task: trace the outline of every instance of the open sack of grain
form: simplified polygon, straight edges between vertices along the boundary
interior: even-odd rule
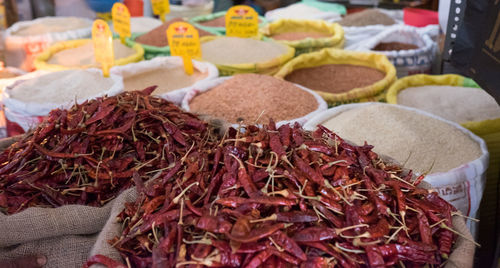
[[[211,14],[208,14],[195,17],[190,19],[189,22],[197,28],[210,32],[217,33],[221,35],[225,35],[226,31],[226,21],[225,19],[226,11],[222,11]],[[258,16],[259,27],[263,27],[267,22],[264,17]]]
[[[169,20],[149,31],[145,33],[139,33],[141,34],[134,33],[131,37],[126,39],[127,45],[132,46],[139,45],[143,48],[145,53],[144,56],[145,59],[151,59],[158,56],[170,56],[170,48],[166,34],[166,31],[171,24],[177,22],[185,22],[185,20],[181,18],[173,18]],[[197,28],[200,38],[204,36],[219,35],[218,33],[210,32],[205,31],[199,28]]]
[[[201,38],[202,60],[215,64],[219,70],[221,76],[226,76],[243,73],[252,73],[267,74],[271,75],[277,72],[283,65],[294,57],[295,49],[286,45],[273,41],[263,41],[251,38],[244,38],[220,36],[221,37],[211,36]]]
[[[396,79],[396,72],[394,67],[384,55],[372,53],[346,51],[337,49],[324,49],[320,51],[300,55],[287,63],[275,75],[275,77],[301,85],[313,90],[323,97],[327,103],[331,106],[347,103],[382,99],[385,97],[384,92]]]
[[[344,43],[344,39],[342,27],[339,24],[316,20],[281,19],[271,23],[260,29],[260,33],[265,37],[295,48],[295,55],[316,51],[325,48],[343,48]]]
[[[47,119],[31,132],[24,135],[9,147],[3,149],[0,153],[0,259],[4,260],[32,254],[42,254],[48,257],[47,267],[82,267],[98,234],[108,219],[115,201],[135,201],[132,188],[136,184],[141,188],[143,180],[154,177],[163,178],[171,172],[176,173],[182,166],[179,161],[191,151],[193,143],[208,142],[212,136],[204,122],[162,98],[150,96],[153,87],[140,92],[123,92],[117,96],[100,98],[76,105],[67,110],[53,110]],[[182,161],[190,162],[197,160],[190,157]],[[6,145],[0,141],[0,147]],[[177,164],[175,168],[170,165]]]
[[[459,213],[422,182],[416,187],[416,177],[394,164],[384,161],[368,146],[354,146],[323,128],[310,133],[297,126],[283,125],[278,128],[270,124],[260,129],[254,126],[247,126],[243,131],[231,130],[222,139],[193,145],[193,152],[197,160],[168,179],[171,183],[159,178],[150,181],[159,191],[138,190],[136,201],[125,205],[116,202],[111,215],[91,252],[88,265],[99,263],[136,267],[196,265],[235,267],[262,267],[270,264],[297,267],[320,265],[324,267],[345,266],[389,266],[400,263],[410,266],[439,265],[450,268],[471,267],[475,248],[471,235]],[[189,171],[191,167],[196,167],[196,176]],[[201,168],[197,163],[204,163]]]
[[[134,63],[123,66],[116,66],[111,69],[111,73],[123,77],[124,87],[125,91],[139,90],[154,85],[158,86],[153,93],[153,95],[158,95],[176,104],[180,104],[186,93],[191,88],[201,83],[218,77],[218,70],[213,64],[206,62],[201,62],[193,60],[194,72],[191,76],[185,73],[183,62],[181,57],[158,57],[151,60]]]
[[[231,125],[236,128],[240,125],[262,124],[272,119],[276,121],[278,126],[296,122],[302,125],[318,113],[327,109],[327,104],[320,96],[307,88],[266,75],[252,74],[241,74],[230,77],[223,77],[197,84],[187,92],[182,102],[182,109],[196,114],[224,130]]]
[[[387,102],[420,109],[460,124],[485,140],[490,155],[489,165],[486,175],[486,183],[480,211],[480,236],[490,237],[492,232],[496,230],[496,216],[499,212],[498,201],[498,193],[500,162],[500,107],[493,97],[479,87],[473,80],[457,75],[414,75],[400,79],[393,84],[387,94]],[[487,239],[480,239],[483,244]],[[492,247],[495,245],[483,245]]]
[[[386,55],[387,57],[396,68],[398,77],[402,77],[413,74],[420,73],[430,73],[437,49],[437,44],[432,40],[430,36],[419,31],[414,27],[403,25],[397,25],[389,28],[365,40],[354,46],[348,48],[352,50],[365,51],[371,51]]]
[[[34,64],[37,70],[48,70],[55,71],[73,69],[98,68],[101,67],[99,63],[95,61],[94,47],[92,39],[82,39],[78,40],[75,40],[59,42],[53,45],[36,57]],[[141,46],[137,45],[130,47],[121,43],[119,39],[113,39],[114,61],[114,65],[124,65],[130,63],[137,62],[143,59],[144,54],[144,50]]]
[[[33,63],[37,55],[41,53],[52,44],[59,41],[87,38],[91,36],[91,31],[92,21],[84,18],[70,17],[44,17],[28,21],[24,21],[18,22],[8,28],[5,34],[6,65],[20,68],[26,71],[31,71],[35,69]]]
[[[407,168],[412,170],[418,175],[427,174],[424,179],[446,200],[452,204],[465,215],[475,218],[484,191],[486,171],[488,167],[489,154],[484,140],[457,124],[423,111],[399,105],[376,103],[361,103],[344,105],[332,108],[312,119],[304,127],[313,130],[317,125],[321,124],[348,140],[358,144],[368,143],[374,146],[374,151],[392,158]],[[477,223],[469,220],[466,223],[475,235]]]
[[[87,100],[106,95],[111,96],[115,95],[123,91],[123,81],[121,77],[112,74],[109,78],[103,77],[101,70],[95,69],[89,69],[85,70],[70,70],[55,72],[38,72],[23,80],[19,80],[6,87],[2,95],[3,108],[7,122],[7,134],[10,136],[23,133],[37,126],[49,114],[52,109],[63,108],[70,108],[75,102],[81,103]]]

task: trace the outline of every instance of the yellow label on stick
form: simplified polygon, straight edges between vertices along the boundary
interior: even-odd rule
[[[130,18],[130,14],[128,9],[124,4],[120,3],[116,3],[113,5],[112,12],[112,18],[114,31],[120,35],[121,42],[125,44],[125,38],[131,36]]]
[[[151,1],[153,12],[156,16],[157,14],[164,23],[165,20],[165,15],[169,13],[170,11],[170,5],[169,0],[151,0]]]
[[[248,6],[238,5],[233,7],[228,10],[225,16],[226,28],[226,34],[227,36],[247,38],[257,36],[258,32],[258,15],[256,11],[252,8]]]
[[[190,24],[185,22],[176,22],[171,24],[168,28],[166,32],[168,41],[170,46],[171,56],[181,56],[183,59],[185,72],[190,75],[194,73],[192,61],[193,58],[201,58],[201,50],[200,45],[199,34],[197,30]]]
[[[107,23],[102,20],[98,19],[94,21],[92,29],[92,39],[94,46],[94,50],[95,58],[96,62],[100,63],[102,68],[103,74],[105,77],[109,77],[109,69],[113,66],[114,62],[114,58],[113,43],[112,33]]]
[[[0,30],[4,30],[8,28],[7,25],[7,17],[6,13],[5,2],[4,0],[0,0]]]

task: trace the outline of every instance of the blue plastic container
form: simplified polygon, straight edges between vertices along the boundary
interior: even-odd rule
[[[86,0],[86,1],[91,9],[96,12],[100,13],[104,13],[111,12],[112,6],[117,2],[122,2],[119,0]]]

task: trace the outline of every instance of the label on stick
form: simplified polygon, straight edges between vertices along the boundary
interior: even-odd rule
[[[193,58],[201,58],[201,50],[200,45],[199,34],[197,30],[190,24],[185,22],[176,22],[171,24],[168,28],[166,32],[168,41],[170,46],[171,56],[181,56],[183,59],[185,72],[190,75],[194,73],[192,61]]]
[[[109,77],[109,69],[113,66],[114,62],[114,58],[113,43],[112,33],[107,23],[102,20],[98,19],[94,21],[92,29],[92,42],[93,40],[95,58],[96,62],[100,63],[102,68],[103,74],[105,77]]]
[[[121,3],[116,3],[113,5],[112,12],[112,18],[114,31],[120,35],[121,42],[125,44],[125,38],[131,36],[130,15],[128,8],[123,4]]]
[[[254,37],[258,35],[258,15],[256,11],[252,8],[248,6],[242,5],[238,5],[233,7],[228,10],[225,16],[226,26],[226,35],[228,36],[245,38]]]
[[[165,20],[165,15],[169,13],[170,13],[170,5],[169,0],[151,0],[152,7],[153,11],[153,14],[158,15],[162,21],[163,23]]]

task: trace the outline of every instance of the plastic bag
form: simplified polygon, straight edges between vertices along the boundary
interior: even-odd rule
[[[161,68],[170,68],[183,67],[183,62],[181,57],[158,57],[151,60],[121,66],[113,67],[110,72],[123,77],[131,76]],[[176,104],[181,104],[185,94],[192,88],[207,81],[218,77],[218,71],[214,64],[206,62],[201,62],[193,60],[193,67],[202,73],[207,73],[206,77],[190,86],[173,90],[159,96]],[[151,85],[145,85],[146,87]]]
[[[259,30],[264,36],[272,39],[272,35],[287,32],[298,32],[303,31],[305,32],[313,30],[317,32],[329,35],[328,37],[316,38],[306,38],[302,40],[289,41],[287,40],[275,40],[275,41],[295,48],[295,54],[296,56],[301,54],[316,51],[325,48],[343,48],[344,40],[343,29],[338,23],[330,23],[318,20],[305,20],[285,19],[281,19],[266,25]]]
[[[53,43],[59,41],[87,38],[91,36],[91,31],[92,21],[84,18],[66,17],[45,17],[29,21],[24,21],[18,22],[8,28],[5,34],[5,47],[6,51],[5,55],[6,65],[20,68],[27,71],[31,71],[34,70],[33,62],[35,58]],[[30,26],[41,24],[47,21],[58,20],[63,24],[66,19],[76,20],[81,20],[85,26],[81,28],[59,32],[53,32],[44,34],[26,35],[14,35],[21,29]]]
[[[359,102],[367,98],[381,94],[386,89],[396,80],[396,71],[394,67],[389,61],[386,56],[380,54],[359,52],[346,51],[337,49],[323,49],[323,50],[298,56],[283,66],[275,76],[275,77],[283,79],[289,74],[298,69],[314,67],[329,64],[347,64],[356,65],[374,68],[385,73],[385,77],[371,85],[360,88],[355,88],[347,92],[341,93],[332,93],[316,91],[319,95],[323,97],[330,106],[334,106],[346,103]]]

